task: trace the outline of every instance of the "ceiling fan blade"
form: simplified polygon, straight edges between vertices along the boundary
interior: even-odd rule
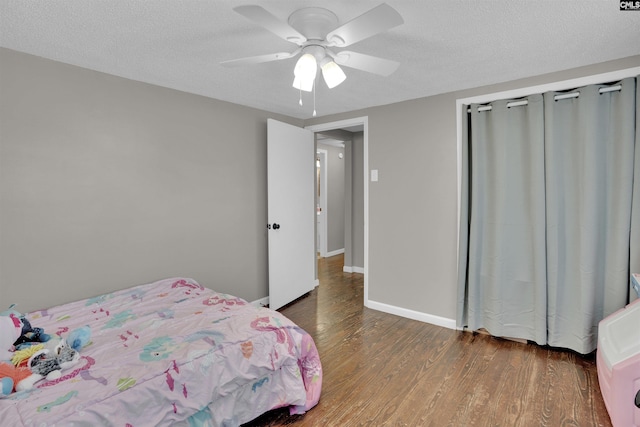
[[[285,40],[300,45],[307,41],[306,37],[290,26],[286,23],[280,20],[272,14],[260,6],[256,5],[244,5],[233,8],[233,10],[275,34]]]
[[[233,67],[238,66],[253,65],[261,63],[274,61],[279,60],[288,59],[297,55],[302,49],[297,49],[293,52],[283,52],[256,56],[248,57],[225,61],[221,62],[220,64],[226,67]]]
[[[330,54],[334,59],[337,64],[356,69],[376,74],[383,76],[387,76],[396,71],[400,64],[401,63],[395,61],[354,52],[348,51],[342,51],[335,54]]]
[[[347,46],[404,23],[403,19],[397,11],[386,3],[383,3],[346,23],[327,34],[326,39],[332,46],[342,47]]]

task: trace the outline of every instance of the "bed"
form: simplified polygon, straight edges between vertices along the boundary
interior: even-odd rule
[[[34,327],[42,327],[46,333],[64,336],[70,331],[88,324],[91,330],[90,342],[80,350],[80,361],[54,381],[41,380],[33,389],[15,393],[0,399],[0,421],[6,426],[236,426],[249,421],[272,409],[288,407],[291,414],[301,414],[315,406],[319,400],[322,382],[322,368],[313,338],[280,313],[263,307],[258,308],[239,298],[213,291],[188,278],[171,278],[27,314],[27,318]]]

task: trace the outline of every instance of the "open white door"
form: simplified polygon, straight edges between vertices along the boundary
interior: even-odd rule
[[[328,151],[323,149],[316,149],[316,159],[318,159],[320,164],[317,168],[316,180],[317,182],[316,206],[317,226],[317,241],[316,250],[319,252],[321,257],[327,257],[327,202],[327,157]]]
[[[314,235],[315,211],[314,183],[315,179],[315,156],[313,132],[270,119],[268,119],[268,171],[268,203],[269,285],[269,306],[273,309],[278,309],[313,289],[315,285],[315,264],[316,260]]]

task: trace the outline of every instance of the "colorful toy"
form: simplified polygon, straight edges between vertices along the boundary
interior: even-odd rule
[[[29,358],[27,365],[31,372],[30,376],[18,383],[15,388],[17,392],[30,389],[34,387],[35,383],[45,378],[50,381],[62,377],[62,370],[70,368],[77,364],[80,358],[79,353],[68,345],[65,339],[61,339],[57,346],[52,350],[46,348],[37,352]]]
[[[89,326],[79,328],[71,332],[68,337],[70,341],[44,333],[43,328],[34,328],[26,318],[11,308],[0,314],[0,396],[33,388],[40,379],[54,380],[60,378],[62,374],[62,370],[67,369],[77,364],[80,358],[78,351],[89,343],[91,331]]]
[[[88,326],[84,326],[70,332],[67,338],[67,341],[71,348],[77,351],[84,347],[89,343],[91,332],[91,328]]]
[[[14,342],[20,337],[23,325],[20,319],[12,314],[8,316],[0,316],[0,361],[6,361],[10,360],[13,354],[14,346]]]
[[[17,367],[21,367],[19,366],[25,367],[28,360],[37,352],[45,348],[44,344],[37,344],[39,345],[34,345],[26,347],[22,349],[17,349],[15,350],[11,359],[11,363]]]
[[[19,368],[10,363],[0,362],[0,395],[8,395],[15,391],[15,385],[26,379],[32,374],[30,370],[26,368]]]
[[[16,317],[20,318],[22,315],[21,313],[13,309],[17,305],[15,304],[11,304],[7,310],[0,312],[0,316],[8,316],[13,315]]]
[[[50,335],[45,333],[42,328],[33,328],[30,323],[24,316],[19,319],[22,321],[22,332],[18,339],[15,341],[14,345],[17,347],[23,344],[28,343],[39,343],[46,342],[50,339]]]

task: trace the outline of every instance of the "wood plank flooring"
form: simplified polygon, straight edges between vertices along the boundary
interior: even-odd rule
[[[299,426],[527,426],[597,426],[612,427],[600,393],[594,355],[584,356],[572,352],[494,338],[483,334],[456,331],[376,311],[363,307],[363,275],[342,272],[343,257],[339,255],[319,261],[320,286],[306,296],[279,310],[312,335],[320,353],[324,374],[322,395],[319,404],[304,415],[289,416],[287,410],[275,410],[245,425],[249,427],[294,425]]]

